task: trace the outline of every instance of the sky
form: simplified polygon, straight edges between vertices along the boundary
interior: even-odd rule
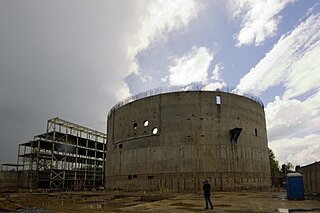
[[[277,160],[281,163],[290,162],[296,165],[306,165],[320,160],[320,0],[177,0],[120,0],[114,1],[94,0],[90,1],[78,0],[56,0],[52,1],[32,0],[25,1],[13,0],[0,0],[0,132],[1,136],[0,163],[16,163],[18,144],[32,140],[34,135],[45,133],[47,120],[57,117],[106,133],[106,118],[109,111],[116,103],[130,96],[156,87],[182,85],[199,82],[209,89],[229,87],[257,96],[263,101],[265,108],[269,147],[274,151]]]

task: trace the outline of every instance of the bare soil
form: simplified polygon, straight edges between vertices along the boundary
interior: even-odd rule
[[[133,192],[111,191],[98,191],[96,192],[66,192],[44,193],[20,193],[0,194],[0,211],[8,211],[29,213],[33,212],[37,213],[46,212],[52,213],[95,212],[163,212],[167,213],[172,212],[200,212],[204,211],[213,212],[244,212],[248,213],[253,212],[312,212],[320,212],[320,197],[316,195],[307,195],[305,200],[299,201],[286,200],[286,191],[274,192],[221,192],[213,193],[212,198],[214,205],[214,210],[204,210],[204,200],[201,192],[193,193],[172,193],[168,192],[164,193],[156,192]]]

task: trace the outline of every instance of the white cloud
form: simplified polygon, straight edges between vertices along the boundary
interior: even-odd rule
[[[240,80],[237,89],[258,95],[272,87],[281,84],[284,88],[284,92],[282,96],[276,97],[274,101],[268,104],[265,108],[270,148],[274,151],[281,162],[289,161],[295,164],[303,164],[312,163],[319,158],[320,149],[319,144],[320,108],[320,92],[319,88],[320,76],[320,14],[313,11],[308,14],[308,17],[301,23],[291,32],[283,36],[256,66]]]
[[[241,31],[234,37],[238,40],[237,46],[252,44],[259,45],[263,43],[266,38],[274,36],[275,32],[277,31],[278,25],[282,17],[278,15],[288,4],[294,2],[295,0],[238,0],[229,0],[229,8],[233,14],[233,17],[238,17],[242,18]]]
[[[205,91],[213,91],[221,89],[225,87],[226,87],[226,83],[224,82],[212,82],[204,86],[202,90]]]
[[[208,70],[210,63],[213,59],[213,55],[204,47],[193,47],[192,51],[184,56],[180,58],[176,58],[174,61],[175,64],[173,66],[169,66],[169,75],[162,79],[164,80],[168,80],[171,85],[185,85],[194,82],[200,82],[207,83],[208,79]]]
[[[128,52],[127,52],[131,65],[129,70],[129,74],[134,73],[140,75],[139,66],[136,57],[140,52],[149,47],[151,43],[159,41],[165,39],[167,34],[172,31],[187,26],[192,19],[196,18],[200,8],[198,4],[195,0],[177,0],[167,1],[155,0],[153,1],[146,1],[147,5],[144,14],[140,16],[140,26],[137,31],[127,37],[128,47]]]
[[[320,32],[315,35],[317,37],[318,41],[305,51],[303,57],[297,60],[297,62],[293,64],[291,68],[292,70],[287,77],[286,87],[287,89],[284,95],[286,97],[295,97],[303,94],[309,91],[319,88],[320,76]],[[320,18],[318,25],[320,31]]]
[[[212,75],[211,80],[215,81],[214,82],[210,82],[206,85],[204,87],[202,90],[215,91],[213,90],[221,89],[225,87],[226,87],[226,82],[224,80],[221,75],[223,68],[224,70],[223,63],[221,62],[217,64],[216,63],[214,70],[212,71]]]
[[[217,63],[219,64],[216,64],[214,69],[212,73],[212,75],[213,75],[211,79],[215,81],[223,81],[222,76],[221,78],[221,73],[224,68],[222,63]]]
[[[118,100],[122,100],[122,99],[130,97],[132,94],[131,95],[130,90],[127,84],[123,84],[125,85],[120,89],[117,91],[116,96]]]
[[[320,82],[320,75],[318,74],[320,70],[320,60],[317,60],[319,55],[320,47],[320,14],[311,15],[307,20],[296,27],[292,32],[287,35],[282,37],[260,62],[245,75],[240,81],[237,88],[243,91],[257,95],[271,87],[283,83],[287,90],[285,94],[286,97],[294,97],[305,93],[313,89],[318,88],[318,82]]]
[[[274,102],[268,104],[265,109],[267,126],[268,130],[269,140],[273,141],[281,138],[302,137],[306,135],[316,133],[319,131],[320,121],[320,91],[310,97],[304,101],[302,101],[295,99],[291,99],[276,97]]]
[[[295,165],[306,165],[314,162],[319,161],[320,151],[320,134],[313,134],[302,138],[286,138],[274,141],[269,144],[270,147],[276,155],[276,159],[279,160],[280,164],[287,162],[291,162]]]

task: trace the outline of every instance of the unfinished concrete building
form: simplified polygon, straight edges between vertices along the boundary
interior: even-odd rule
[[[306,192],[320,194],[320,162],[316,162],[311,164],[303,166],[297,169],[297,172],[301,173],[303,175],[304,181],[304,187]]]
[[[106,171],[105,188],[110,189],[119,188],[133,190],[173,190],[177,191],[200,190],[204,179],[208,179],[215,191],[230,191],[247,189],[252,190],[270,187],[270,174],[267,139],[265,116],[263,103],[258,99],[252,96],[236,94],[235,90],[213,91],[203,91],[195,85],[190,85],[189,87],[158,89],[139,94],[115,105],[108,114],[107,130],[108,140],[106,160]]]
[[[47,129],[45,133],[35,136],[33,140],[19,145],[18,154],[18,162],[17,164],[22,171],[28,170],[28,188],[41,188],[59,190],[71,189],[74,190],[83,190],[104,186],[104,180],[105,151],[107,138],[105,134],[59,118],[54,118],[47,121]]]

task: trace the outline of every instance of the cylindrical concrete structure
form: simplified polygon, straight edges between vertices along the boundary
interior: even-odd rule
[[[254,99],[230,93],[215,91],[180,91],[149,96],[130,102],[119,105],[111,110],[108,116],[107,131],[108,139],[107,148],[105,188],[110,189],[149,190],[168,190],[185,191],[201,189],[202,179],[208,179],[213,189],[217,191],[226,191],[258,189],[270,187],[270,174],[265,115],[262,103]]]

